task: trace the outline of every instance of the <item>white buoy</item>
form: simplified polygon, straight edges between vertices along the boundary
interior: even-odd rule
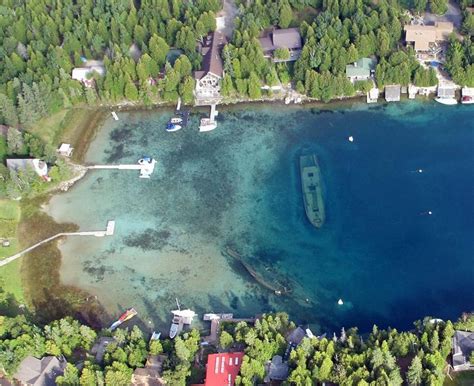
[[[114,119],[114,120],[118,121],[119,119],[116,113],[114,112],[116,111],[112,111],[111,113]]]
[[[349,136],[348,139],[350,142],[353,142],[354,140],[353,136]]]
[[[419,169],[418,172],[421,173],[423,172],[423,169]]]
[[[343,305],[344,303],[342,299],[339,299],[337,303],[339,304],[337,305]]]
[[[428,211],[428,215],[432,215],[432,211]]]

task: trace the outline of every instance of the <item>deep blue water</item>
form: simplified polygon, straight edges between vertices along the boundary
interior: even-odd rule
[[[122,114],[120,122],[110,122],[101,130],[88,155],[90,161],[115,162],[133,162],[143,153],[152,154],[159,159],[158,169],[150,181],[137,181],[122,172],[90,174],[70,192],[51,201],[53,213],[58,220],[77,222],[83,228],[94,219],[100,225],[105,217],[117,219],[117,236],[112,239],[91,242],[86,251],[79,240],[68,240],[63,249],[63,279],[99,295],[112,313],[132,305],[158,325],[167,324],[175,296],[199,312],[232,312],[241,316],[264,311],[285,310],[295,319],[315,325],[317,331],[357,325],[363,331],[370,330],[373,324],[406,328],[415,320],[427,315],[443,318],[456,318],[461,312],[473,310],[474,276],[474,106],[447,107],[431,103],[410,102],[385,106],[356,105],[330,109],[278,106],[239,106],[220,110],[218,129],[210,133],[199,133],[191,127],[172,134],[164,132],[163,126],[170,113],[165,111]],[[322,229],[312,228],[304,213],[298,164],[300,154],[317,153],[321,164],[327,219]],[[237,265],[218,253],[230,244],[267,278],[269,271],[292,282],[296,291],[289,297],[278,297],[258,284]],[[149,229],[164,231],[151,240],[144,237]],[[88,196],[91,208],[79,205]],[[344,299],[344,306],[337,305],[338,298]]]

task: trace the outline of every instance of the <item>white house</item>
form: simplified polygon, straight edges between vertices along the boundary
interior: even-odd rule
[[[93,75],[94,72],[101,76],[105,75],[105,68],[102,61],[93,61],[91,60],[86,62],[84,67],[77,67],[72,70],[72,79],[77,80],[83,83],[87,87],[93,87],[94,84]]]

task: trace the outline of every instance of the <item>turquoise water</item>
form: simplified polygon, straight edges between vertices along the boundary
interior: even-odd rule
[[[473,247],[474,215],[474,123],[472,106],[447,107],[431,103],[410,102],[383,106],[356,105],[331,109],[285,106],[241,106],[220,110],[218,129],[208,133],[197,133],[198,114],[193,114],[189,128],[173,133],[164,132],[164,126],[172,111],[120,113],[120,121],[107,120],[91,145],[86,158],[89,163],[133,163],[143,155],[151,155],[159,161],[151,180],[139,179],[136,171],[92,171],[71,190],[52,198],[48,210],[57,220],[77,222],[82,230],[103,229],[108,219],[116,220],[116,235],[108,238],[70,238],[61,245],[63,256],[61,275],[63,281],[86,289],[97,296],[112,316],[133,305],[150,328],[166,327],[176,298],[197,312],[232,312],[241,317],[272,310],[287,310],[293,318],[324,330],[355,325],[365,331],[375,323],[382,326],[409,327],[412,321],[426,315],[453,319],[463,311],[471,310],[474,285]],[[298,165],[299,155],[313,152],[318,155],[322,170],[327,218],[322,230],[312,227],[306,219],[302,200]],[[240,262],[222,252],[228,246],[240,254],[266,283],[291,287],[292,293],[280,297],[254,279]],[[345,303],[341,306],[336,303],[340,297]]]

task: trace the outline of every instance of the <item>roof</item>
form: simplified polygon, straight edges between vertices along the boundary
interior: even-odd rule
[[[259,37],[259,41],[264,52],[265,51],[271,51],[275,48],[273,45],[272,38],[271,40],[270,36],[265,36],[260,38]]]
[[[203,58],[202,71],[195,71],[195,79],[201,79],[206,73],[211,73],[221,78],[223,74],[223,62],[221,56],[221,51],[222,47],[226,44],[226,40],[225,35],[219,32],[215,32],[211,35],[211,39],[207,39],[206,44],[208,41],[210,45],[203,46],[202,50],[205,54]]]
[[[405,40],[408,42],[414,42],[414,46],[415,50],[422,51],[428,51],[430,43],[434,43],[436,40],[436,26],[412,25],[406,25],[404,28],[406,32],[406,36]]]
[[[160,373],[156,370],[151,368],[137,368],[132,375],[131,384],[137,386],[161,386],[166,384],[164,380],[160,377]]]
[[[447,40],[454,29],[453,23],[451,22],[446,22],[440,21],[435,23],[436,31],[436,40],[440,41],[443,40]]]
[[[295,343],[293,344],[299,345],[302,340],[306,335],[306,332],[300,327],[298,327],[292,331],[287,337],[287,341],[290,343]]]
[[[369,77],[372,70],[375,70],[376,62],[376,58],[362,58],[353,64],[346,65],[346,77],[360,77],[365,76]]]
[[[92,66],[82,67],[77,67],[72,70],[72,76],[71,74],[72,79],[80,81],[88,80],[88,75],[92,73],[93,72],[95,72],[102,76],[105,74],[105,67],[102,65],[90,65]]]
[[[401,92],[400,85],[387,85],[389,86],[385,86],[385,99],[388,101],[399,101],[400,99]]]
[[[15,373],[14,378],[17,380],[30,385],[54,386],[56,377],[62,374],[66,364],[65,360],[61,361],[57,358],[53,356],[44,357],[40,360],[32,356],[27,356],[21,363],[17,372]]]
[[[467,365],[469,368],[470,364],[469,359],[471,354],[474,350],[474,332],[459,331],[455,331],[453,339],[453,367],[462,366]]]
[[[221,386],[234,385],[235,379],[239,372],[244,354],[243,352],[236,352],[232,353],[228,353],[210,354],[208,357],[205,386]]]
[[[44,161],[34,158],[36,159],[7,159],[6,162],[8,169],[18,172],[20,170],[26,170],[28,167],[34,170],[38,175],[42,176],[47,175],[47,165]]]
[[[281,356],[277,355],[275,355],[272,359],[272,360],[269,367],[268,377],[272,380],[286,380],[288,376],[288,363],[284,362],[283,361]]]
[[[444,86],[439,86],[438,89],[437,93],[438,97],[443,97],[454,98],[455,96],[455,89],[454,87]]]
[[[282,29],[274,30],[272,36],[273,44],[274,48],[302,49],[302,41],[300,33],[298,28],[289,28],[287,29]]]
[[[464,87],[462,89],[462,96],[474,96],[474,88]]]

